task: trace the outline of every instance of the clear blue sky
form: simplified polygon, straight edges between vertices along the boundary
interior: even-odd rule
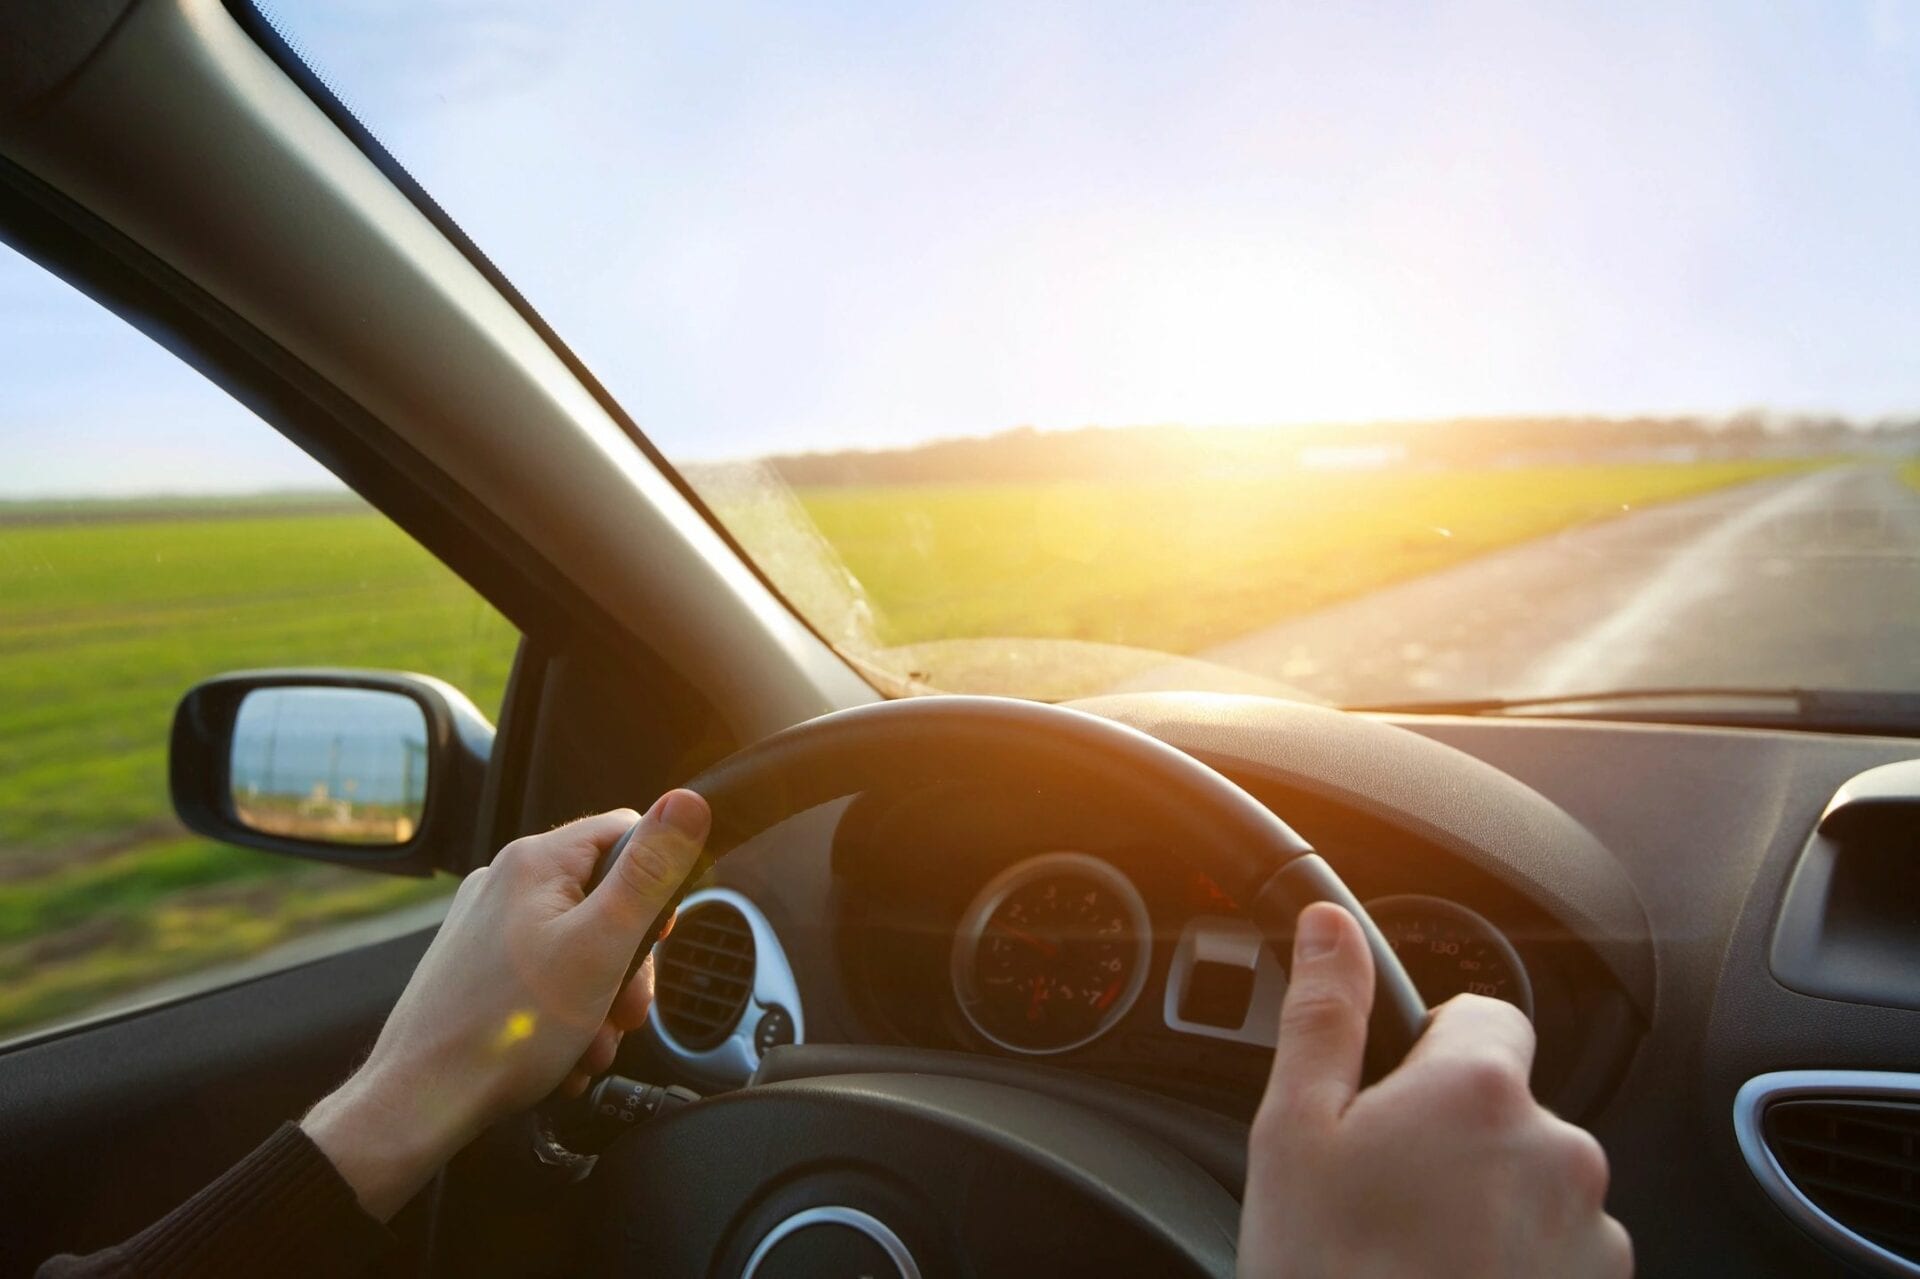
[[[276,11],[342,93],[567,337],[672,457],[709,457],[1091,423],[1254,423],[1506,412],[1835,410],[1859,416],[1920,411],[1920,0],[1686,3],[1122,3],[973,5],[281,0]],[[14,259],[0,265],[0,455],[28,462],[0,476],[2,491],[192,486],[180,449],[260,429],[210,400],[136,338],[74,344],[103,326]],[[236,447],[222,486],[296,483],[311,470],[270,439]]]

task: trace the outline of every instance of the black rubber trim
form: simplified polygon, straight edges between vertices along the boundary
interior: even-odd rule
[[[523,832],[524,789],[513,783],[529,777],[533,764],[532,745],[549,657],[543,645],[524,641],[517,649],[497,716],[493,753],[481,785],[476,819],[482,833],[467,864],[452,869],[462,875],[487,863],[495,851]]]
[[[617,425],[779,603],[865,683],[873,684],[857,664],[848,661],[744,548],[693,487],[646,436],[623,407],[492,260],[340,97],[288,38],[249,0],[223,0],[225,7],[251,39],[501,295],[541,338]]]

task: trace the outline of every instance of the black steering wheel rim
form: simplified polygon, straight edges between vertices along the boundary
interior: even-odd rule
[[[1367,1045],[1366,1076],[1374,1079],[1399,1063],[1426,1026],[1427,1008],[1395,953],[1356,897],[1301,836],[1247,792],[1204,763],[1138,730],[1091,714],[1048,704],[990,697],[941,695],[876,703],[824,715],[771,735],[718,762],[685,784],[710,802],[714,819],[705,857],[688,882],[697,880],[707,864],[775,824],[824,802],[879,786],[978,779],[1042,791],[1060,784],[1124,795],[1130,808],[1168,834],[1176,855],[1220,886],[1260,929],[1285,970],[1295,918],[1306,905],[1323,900],[1341,905],[1359,921],[1374,961],[1375,991]],[[621,851],[616,845],[594,873],[597,883]]]

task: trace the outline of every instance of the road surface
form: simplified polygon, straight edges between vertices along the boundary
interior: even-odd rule
[[[1194,656],[1264,676],[1340,704],[1563,693],[1652,686],[1877,689],[1920,689],[1920,498],[1888,467],[1862,465],[1753,483],[1583,526],[1489,555],[1261,630]]]

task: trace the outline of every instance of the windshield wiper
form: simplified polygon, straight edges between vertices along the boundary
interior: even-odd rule
[[[1610,689],[1558,694],[1361,704],[1341,708],[1357,712],[1481,716],[1517,713],[1556,714],[1580,717],[1662,722],[1781,727],[1845,733],[1920,733],[1920,693],[1901,691],[1864,691],[1790,688],[1672,686]]]

